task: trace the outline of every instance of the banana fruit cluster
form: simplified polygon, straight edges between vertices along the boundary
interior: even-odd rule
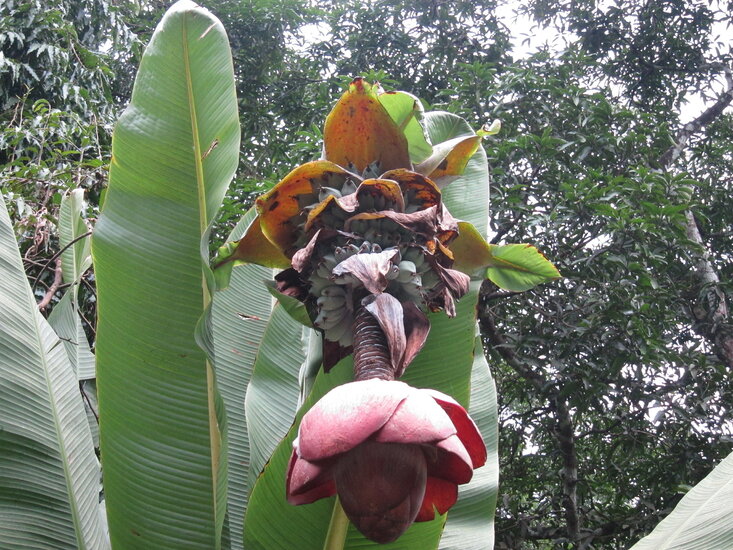
[[[351,242],[343,246],[336,246],[332,251],[321,256],[318,266],[312,271],[308,280],[310,285],[309,292],[315,302],[317,310],[314,326],[323,331],[325,339],[337,343],[344,348],[353,344],[352,326],[354,318],[355,300],[365,293],[363,282],[359,277],[339,269],[347,259],[357,254],[368,254],[384,256],[383,252],[394,251],[394,255],[387,266],[383,269],[387,285],[384,291],[398,298],[402,302],[411,301],[421,308],[425,305],[425,296],[438,284],[439,279],[426,259],[425,250],[420,246],[403,245],[388,247],[383,250],[380,244],[363,240],[359,246]]]

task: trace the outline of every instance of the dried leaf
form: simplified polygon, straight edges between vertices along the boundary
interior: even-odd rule
[[[393,368],[401,373],[404,369],[402,365],[407,342],[405,333],[402,304],[393,296],[389,294],[383,293],[381,294],[368,296],[361,302],[367,311],[375,317],[379,324],[387,340],[390,351],[390,357]]]
[[[274,277],[275,283],[274,288],[280,293],[297,299],[304,302],[308,295],[307,288],[307,283],[303,280],[298,272],[293,267],[280,272]]]
[[[450,291],[455,299],[459,299],[469,291],[470,277],[463,272],[453,269],[446,268],[437,263],[435,263],[433,267],[437,272],[441,280]]]
[[[410,214],[391,211],[382,211],[371,213],[364,213],[358,214],[346,220],[345,227],[348,231],[352,221],[363,219],[373,219],[386,218],[390,219],[401,226],[428,239],[432,239],[436,234],[438,228],[437,211],[437,207],[434,206],[425,210],[418,211]]]
[[[398,370],[395,376],[400,377],[422,348],[426,340],[430,330],[430,323],[426,315],[419,309],[415,303],[408,301],[402,303],[404,326],[406,341],[405,352]]]
[[[337,276],[341,276],[349,274],[358,279],[371,294],[381,294],[387,286],[389,281],[385,278],[392,265],[392,260],[398,253],[398,249],[389,249],[378,253],[366,253],[356,254],[346,259],[334,267],[332,271],[333,275]]]
[[[292,266],[296,271],[301,272],[305,269],[310,261],[313,252],[321,234],[320,228],[313,236],[307,245],[296,252],[292,258]]]

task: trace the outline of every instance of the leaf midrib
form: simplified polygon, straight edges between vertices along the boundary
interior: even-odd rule
[[[202,156],[191,70],[191,64],[188,40],[188,22],[189,14],[185,13],[182,19],[182,40],[183,58],[188,102],[191,126],[199,212],[199,235],[203,237],[208,228],[206,195]],[[218,466],[220,459],[220,442],[217,437],[218,429],[218,423],[216,418],[215,405],[213,370],[208,358],[205,363],[207,387],[207,397],[209,420],[210,452],[212,478],[212,508],[214,525],[218,524],[217,520],[218,486]],[[206,311],[210,304],[211,298],[203,271],[201,277],[203,305],[202,311]],[[220,549],[221,543],[219,537],[215,535],[215,547]]]

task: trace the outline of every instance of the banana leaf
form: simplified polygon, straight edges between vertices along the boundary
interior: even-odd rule
[[[113,137],[110,182],[103,209],[94,234],[92,247],[98,286],[97,383],[100,411],[100,438],[109,529],[113,546],[121,548],[156,549],[221,548],[227,496],[225,416],[215,385],[215,375],[205,353],[195,343],[194,336],[199,319],[210,304],[207,246],[209,229],[236,168],[240,139],[231,52],[223,26],[211,13],[188,0],[181,0],[171,7],[157,27],[143,57],[134,85],[131,102],[117,123]]]

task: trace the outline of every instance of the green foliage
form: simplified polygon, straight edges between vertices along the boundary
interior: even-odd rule
[[[676,122],[626,105],[609,91],[588,90],[582,83],[594,64],[587,57],[569,56],[555,60],[541,53],[502,72],[477,64],[464,66],[454,81],[454,97],[474,97],[478,89],[494,101],[476,104],[477,119],[501,118],[502,133],[487,142],[494,171],[492,228],[495,242],[530,242],[552,258],[565,278],[554,285],[511,298],[488,287],[484,295],[482,320],[494,329],[487,340],[496,363],[503,422],[502,471],[506,493],[499,526],[509,547],[541,547],[541,543],[522,542],[521,531],[539,539],[556,537],[564,522],[562,480],[555,474],[564,462],[557,448],[556,423],[551,406],[553,395],[567,401],[571,408],[579,460],[578,511],[584,525],[598,529],[598,544],[622,544],[655,523],[678,500],[677,487],[701,476],[730,446],[725,437],[732,383],[720,361],[708,353],[703,337],[694,331],[689,318],[696,294],[693,276],[701,253],[685,233],[685,211],[698,212],[697,197],[712,197],[700,189],[727,187],[720,175],[730,168],[727,160],[697,171],[695,178],[686,173],[665,173],[657,169],[660,157],[671,144],[670,128]],[[506,360],[515,359],[550,383],[535,390]],[[721,192],[713,219],[730,221]],[[714,260],[724,274],[731,264],[724,254]],[[451,104],[467,117],[466,107],[457,100]]]
[[[578,37],[575,45],[598,62],[593,68],[594,73],[606,76],[623,85],[625,94],[642,110],[669,109],[678,105],[690,88],[704,89],[720,67],[715,64],[730,58],[730,44],[714,34],[721,31],[714,27],[716,21],[728,18],[730,6],[722,1],[677,0],[661,3],[650,3],[622,0],[604,8],[587,1],[573,6],[550,0],[534,0],[523,5],[520,9],[532,14],[539,22],[553,24],[560,32],[571,33]]]
[[[105,0],[42,1],[38,0],[25,1],[9,0],[0,5],[0,45],[3,53],[0,57],[0,75],[6,84],[0,91],[0,112],[9,109],[28,93],[30,101],[45,99],[55,108],[67,111],[104,113],[110,109],[112,96],[110,84],[113,74],[110,66],[113,62],[112,57],[101,53],[103,48],[116,47],[121,51],[131,40],[128,29],[118,16],[119,9],[113,7]]]
[[[131,101],[115,127],[109,191],[94,236],[93,251],[99,296],[99,320],[97,344],[97,384],[100,403],[100,441],[104,464],[106,507],[112,544],[148,548],[182,547],[220,548],[225,517],[227,493],[227,430],[210,362],[194,340],[199,319],[210,304],[207,242],[208,230],[236,168],[240,138],[231,58],[225,31],[209,12],[183,0],[167,13],[145,52]]]
[[[0,545],[5,548],[38,547],[61,549],[72,547],[83,549],[108,549],[99,506],[99,467],[78,389],[77,377],[59,338],[38,310],[25,274],[4,201],[0,201],[0,313],[3,319],[0,332],[0,405],[4,411],[0,439],[0,516],[3,527],[0,531]]]

